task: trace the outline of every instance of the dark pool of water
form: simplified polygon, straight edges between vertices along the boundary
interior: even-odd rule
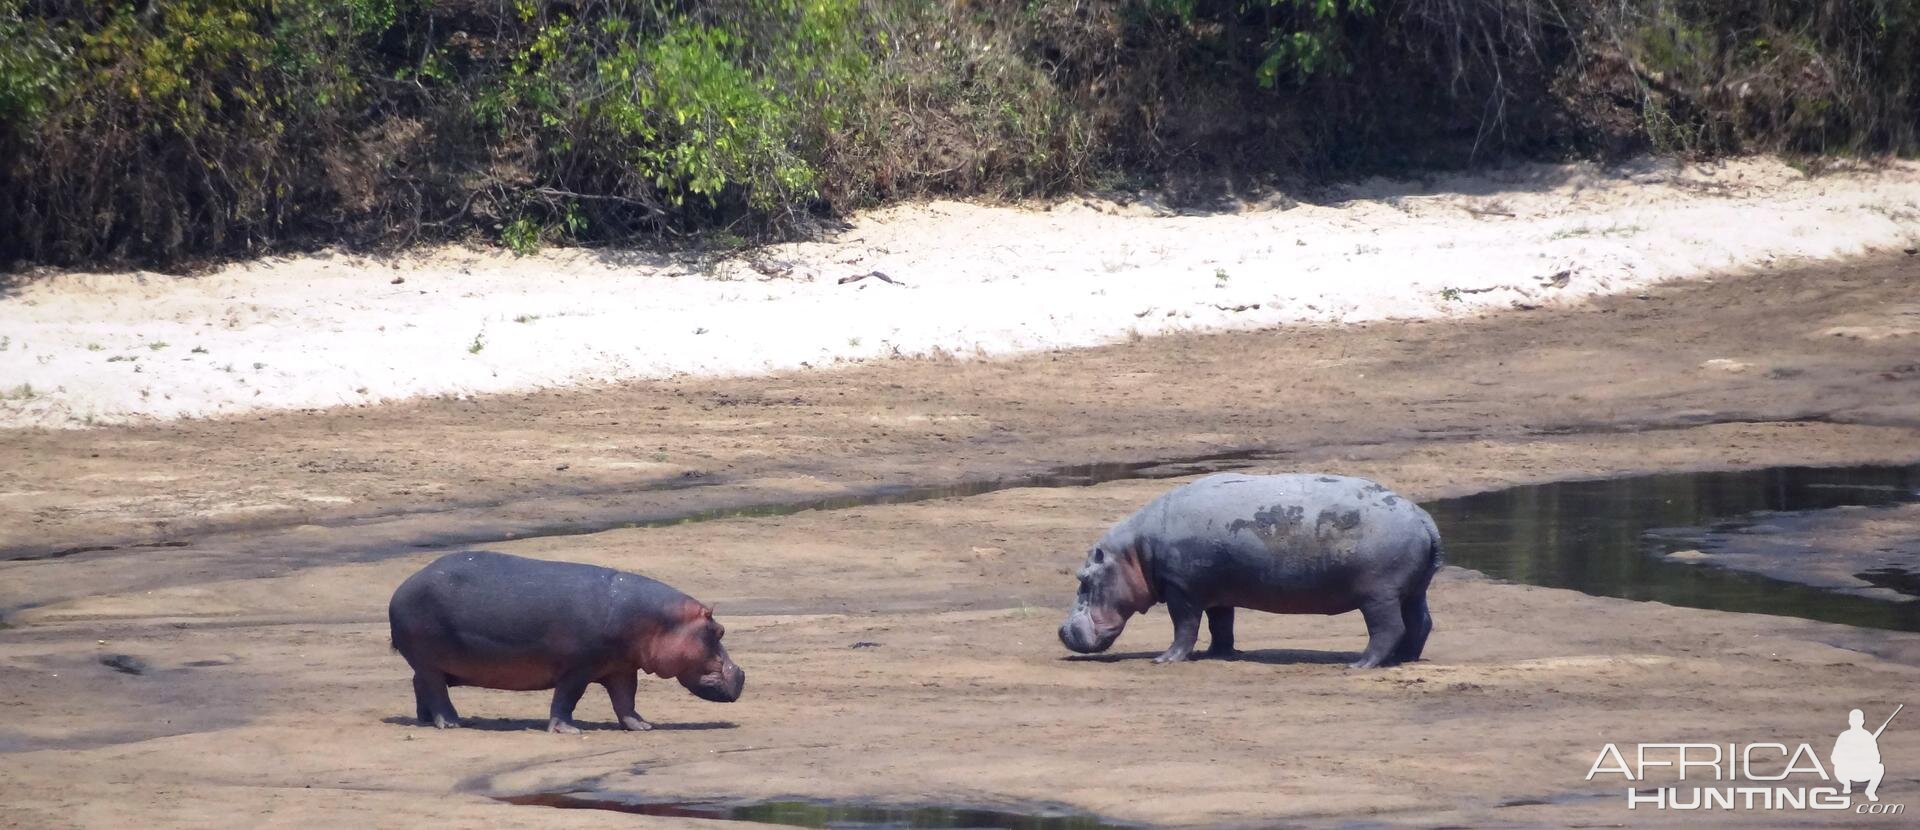
[[[1886,629],[1920,631],[1920,602],[1885,601],[1807,586],[1739,571],[1663,560],[1660,556],[1681,546],[1649,532],[1657,529],[1708,526],[1754,521],[1770,512],[1823,510],[1851,506],[1882,506],[1920,501],[1920,465],[1843,467],[1788,467],[1752,471],[1667,474],[1525,486],[1427,503],[1443,535],[1448,562],[1516,582],[1577,590],[1590,594],[1730,611],[1774,614]],[[1896,567],[1862,571],[1861,580],[1908,593],[1920,587],[1920,579]]]
[[[1046,807],[1016,810],[945,806],[890,806],[789,798],[760,801],[651,801],[639,797],[600,792],[570,792],[498,797],[506,803],[569,809],[592,809],[651,816],[740,821],[813,828],[1001,828],[1005,830],[1118,830],[1132,825],[1116,824],[1087,814]]]

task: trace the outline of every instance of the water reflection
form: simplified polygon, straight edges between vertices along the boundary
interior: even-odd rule
[[[1920,501],[1920,465],[1825,468],[1788,467],[1753,471],[1668,474],[1525,486],[1427,503],[1445,538],[1449,562],[1515,582],[1572,589],[1591,594],[1739,612],[1764,613],[1897,630],[1920,631],[1920,602],[1886,602],[1767,578],[1738,571],[1663,561],[1659,555],[1679,546],[1648,536],[1649,530],[1750,521],[1755,513],[1885,505]],[[1881,578],[1894,583],[1900,577],[1889,574]]]

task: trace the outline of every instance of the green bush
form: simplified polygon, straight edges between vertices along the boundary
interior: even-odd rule
[[[166,3],[32,3],[10,0],[0,11],[0,107],[8,116],[0,142],[0,253],[11,259],[69,262],[124,258],[163,262],[195,254],[243,252],[293,223],[320,216],[295,216],[293,205],[309,211],[330,201],[316,171],[319,152],[344,137],[341,121],[359,97],[354,51],[366,33],[341,24],[339,11],[319,2],[245,2],[241,0],[176,0]]]
[[[514,149],[515,174],[534,186],[501,196],[492,208],[534,218],[567,237],[609,228],[623,233],[655,226],[696,227],[715,216],[771,215],[812,200],[819,191],[821,146],[840,125],[850,100],[841,93],[865,84],[871,64],[855,0],[734,0],[692,6],[663,2],[611,2],[557,14],[522,2],[501,39],[511,48],[505,66],[467,82],[477,91],[471,114],[504,147]]]
[[[20,11],[25,0],[0,0],[0,44],[6,44],[0,51],[0,125],[15,141],[45,117],[66,80],[65,66],[71,58],[69,48],[41,21],[22,17]]]
[[[1724,3],[1707,0],[1642,0],[1598,9],[1588,38],[1638,82],[1645,135],[1658,149],[1690,153],[1714,153],[1768,150],[1822,154],[1911,149],[1920,116],[1920,4],[1911,0],[1867,0],[1842,4],[1812,0],[1768,0],[1752,3]]]
[[[581,0],[476,4],[467,0],[0,0],[0,264],[133,262],[164,266],[320,244],[386,245],[478,235],[515,249],[723,231],[757,238],[804,229],[816,218],[890,199],[939,194],[1009,198],[1078,188],[1156,183],[1195,197],[1242,184],[1568,154],[1912,151],[1920,101],[1920,1],[1755,0],[951,0]]]

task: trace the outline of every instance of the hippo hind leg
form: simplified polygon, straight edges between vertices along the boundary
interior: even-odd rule
[[[576,673],[559,676],[555,685],[551,704],[548,731],[559,734],[577,734],[581,731],[572,721],[574,710],[587,687],[595,679]]]
[[[1349,665],[1353,668],[1373,668],[1393,662],[1396,651],[1406,633],[1406,627],[1397,598],[1369,599],[1361,608],[1369,633],[1368,647],[1358,660]]]
[[[1235,647],[1234,628],[1235,608],[1231,606],[1219,606],[1207,610],[1206,615],[1209,629],[1210,641],[1207,656],[1217,658],[1230,658],[1240,653]]]
[[[1400,606],[1405,632],[1393,655],[1394,662],[1414,662],[1420,659],[1426,642],[1432,629],[1432,622],[1425,595],[1421,593],[1402,600]]]
[[[416,670],[413,680],[416,703],[416,713],[419,720],[441,729],[460,727],[459,717],[450,699],[447,679],[444,674],[425,670]]]

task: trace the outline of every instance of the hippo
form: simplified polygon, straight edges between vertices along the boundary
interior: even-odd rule
[[[1307,474],[1257,476],[1226,474],[1205,477],[1167,492],[1109,530],[1090,551],[1079,573],[1078,598],[1058,634],[1065,647],[1080,654],[1107,650],[1122,631],[1128,618],[1164,601],[1174,626],[1173,643],[1153,661],[1157,664],[1191,659],[1203,611],[1212,637],[1207,657],[1234,656],[1234,616],[1236,607],[1278,613],[1332,615],[1361,610],[1369,632],[1368,647],[1352,667],[1369,668],[1419,659],[1432,626],[1425,593],[1444,556],[1437,528],[1425,510],[1378,484],[1361,478]]]
[[[554,690],[547,729],[568,735],[580,731],[571,721],[574,708],[590,683],[600,683],[607,691],[620,726],[635,731],[653,728],[634,710],[639,671],[675,680],[696,696],[712,702],[735,702],[743,691],[745,676],[721,644],[725,631],[709,607],[671,587],[644,576],[591,565],[533,559],[486,551],[461,551],[441,557],[401,583],[388,605],[392,644],[412,668],[417,718],[442,729],[460,725],[447,688],[461,685],[510,690]]]

